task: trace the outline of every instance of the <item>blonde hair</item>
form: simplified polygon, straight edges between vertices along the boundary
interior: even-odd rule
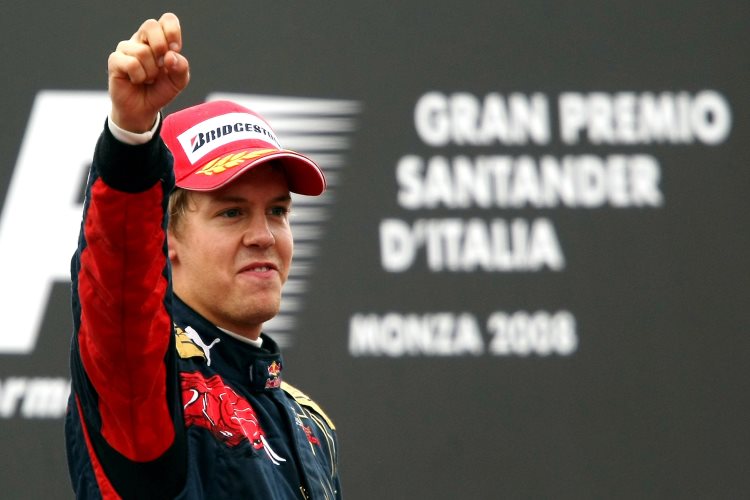
[[[190,192],[191,191],[175,187],[169,197],[168,204],[168,228],[173,234],[177,234],[180,222],[188,209],[188,205],[190,201]]]

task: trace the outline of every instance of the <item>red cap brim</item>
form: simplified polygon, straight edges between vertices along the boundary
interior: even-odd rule
[[[243,149],[227,153],[203,165],[196,170],[176,180],[176,185],[183,189],[199,191],[210,191],[218,189],[230,183],[246,172],[257,166],[273,160],[283,167],[291,192],[311,196],[317,196],[324,192],[326,185],[324,174],[314,161],[303,155],[290,150],[268,149]]]

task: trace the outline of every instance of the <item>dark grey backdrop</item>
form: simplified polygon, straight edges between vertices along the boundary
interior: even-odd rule
[[[215,91],[359,101],[362,106],[299,318],[293,345],[286,350],[287,378],[315,397],[332,415],[340,430],[344,487],[347,498],[738,498],[750,488],[748,414],[748,227],[750,223],[748,144],[750,8],[746,1],[516,2],[246,2],[77,2],[10,2],[0,15],[3,129],[0,135],[0,207],[7,190],[35,95],[41,90],[104,90],[107,54],[144,19],[172,9],[181,16],[194,80],[175,106],[197,103]],[[412,119],[415,103],[425,92],[544,93],[552,103],[560,92],[694,92],[716,90],[728,100],[733,118],[730,137],[719,145],[562,146],[554,141],[547,147],[429,148],[418,137]],[[398,206],[395,168],[402,155],[518,154],[645,153],[659,159],[664,202],[661,208],[425,211],[410,212]],[[571,356],[351,356],[348,345],[349,321],[356,314],[467,312],[482,322],[494,311],[571,311],[577,320],[578,349]],[[380,264],[379,227],[382,218],[550,218],[567,261],[564,271],[521,272],[431,273],[420,260],[407,273],[386,273]],[[0,421],[0,485],[7,498],[70,498],[64,457],[61,419],[23,419],[16,413]],[[70,329],[67,284],[61,281],[50,295],[38,343],[32,355],[0,354],[0,378],[67,376],[67,346]],[[45,220],[29,220],[29,231],[45,231]],[[17,288],[23,298],[23,284],[0,279],[0,286]]]

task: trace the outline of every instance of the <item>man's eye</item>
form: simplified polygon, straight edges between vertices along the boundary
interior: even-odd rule
[[[238,217],[241,213],[242,212],[238,209],[230,209],[223,211],[220,215],[223,217],[227,218],[231,218]]]
[[[282,217],[287,215],[290,211],[291,210],[286,207],[281,206],[279,207],[272,207],[270,211],[271,215]]]

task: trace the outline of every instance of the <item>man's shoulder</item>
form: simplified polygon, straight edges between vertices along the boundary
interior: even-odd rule
[[[325,420],[331,430],[335,430],[335,426],[331,419],[327,415],[318,404],[303,392],[297,388],[282,380],[281,389],[295,400],[299,405],[311,410],[312,410]]]

